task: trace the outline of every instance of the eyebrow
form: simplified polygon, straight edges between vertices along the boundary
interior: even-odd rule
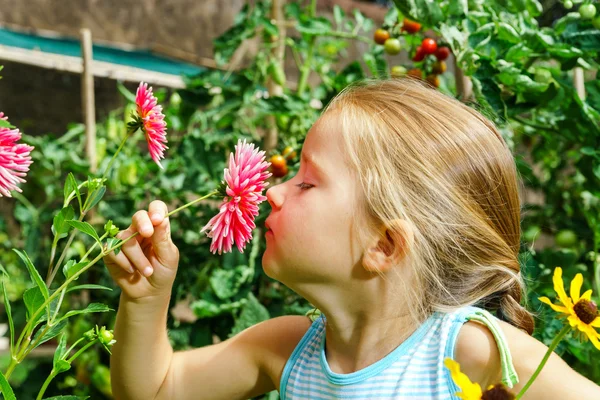
[[[320,165],[316,162],[314,157],[310,154],[309,153],[301,152],[301,159],[305,161],[304,162],[309,164],[316,169],[319,174],[323,174],[325,172],[324,171]]]

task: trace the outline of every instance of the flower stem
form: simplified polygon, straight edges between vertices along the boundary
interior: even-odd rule
[[[560,342],[564,337],[571,329],[570,325],[565,325],[555,338],[549,347],[541,362],[534,373],[526,384],[516,396],[514,400],[517,400],[521,398],[532,384],[539,374],[545,365],[548,359]]]
[[[102,176],[102,180],[104,180],[114,161],[119,153],[123,147],[125,143],[130,136],[137,131],[137,129],[133,131],[128,131],[124,138],[121,142],[117,150],[109,162]]]
[[[88,343],[85,345],[75,353],[72,357],[65,361],[71,363],[81,354],[86,350],[93,345],[98,342],[98,339],[97,338],[92,341]]]
[[[218,191],[214,191],[204,196],[196,199],[180,207],[173,210],[166,215],[166,217],[168,217],[198,202],[214,195],[218,194]]]

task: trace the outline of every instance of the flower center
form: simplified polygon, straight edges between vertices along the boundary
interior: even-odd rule
[[[577,316],[583,323],[588,324],[592,323],[598,315],[598,308],[595,302],[584,299],[580,299],[574,306],[574,311]]]
[[[481,399],[484,400],[512,400],[516,397],[511,393],[508,390],[503,384],[498,384],[491,387],[484,392]]]

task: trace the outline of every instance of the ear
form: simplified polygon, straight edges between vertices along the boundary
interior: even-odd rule
[[[395,266],[407,255],[414,240],[414,235],[413,230],[408,222],[404,220],[399,219],[389,222],[382,226],[376,236],[367,248],[363,255],[362,264],[367,271],[381,273],[386,273]]]

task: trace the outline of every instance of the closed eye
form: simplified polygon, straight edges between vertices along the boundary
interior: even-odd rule
[[[298,187],[302,190],[307,190],[315,186],[310,184],[309,184],[302,182],[301,183],[296,185]]]

